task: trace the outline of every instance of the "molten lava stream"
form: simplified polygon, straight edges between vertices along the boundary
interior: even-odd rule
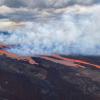
[[[52,57],[60,59],[66,61],[70,61],[76,63],[89,65],[94,67],[100,69],[100,65],[92,64],[92,63],[81,60],[71,59],[73,58],[67,58],[57,55],[53,55]]]
[[[100,69],[100,65],[92,64],[92,63],[81,60],[78,60],[70,58],[66,58],[59,55],[53,55],[49,57],[47,56],[41,56],[41,58],[54,62],[64,65],[68,66],[72,66],[78,68],[79,67],[83,67],[83,68],[85,67],[80,64],[84,64],[92,66],[96,68]],[[28,62],[31,64],[38,64],[38,63],[34,61],[31,57],[20,56],[13,53],[8,52],[4,50],[1,49],[13,47],[11,46],[1,45],[0,43],[0,47],[1,51],[0,49],[0,55],[6,55],[6,56],[14,59],[21,60]]]
[[[38,64],[30,57],[26,57],[17,55],[3,50],[0,50],[0,55],[6,55],[6,56],[14,59],[19,60],[25,61],[31,64]]]
[[[77,68],[82,67],[84,66],[78,66],[78,64],[73,63],[75,62],[70,61],[60,60],[46,56],[43,56],[40,58],[50,61],[61,64],[62,65],[73,67]]]

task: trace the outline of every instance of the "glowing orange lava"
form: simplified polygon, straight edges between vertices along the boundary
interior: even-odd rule
[[[0,50],[0,55],[7,55],[5,56],[9,57],[13,59],[25,61],[30,63],[31,64],[37,64],[31,57],[27,57],[19,56],[15,54],[2,50]]]
[[[100,69],[100,65],[93,64],[89,62],[81,60],[74,59],[70,58],[63,57],[59,55],[51,55],[53,56],[48,57],[50,56],[41,56],[40,58],[50,61],[61,64],[67,66],[69,66],[77,68],[85,68],[85,65],[88,65],[98,69]],[[37,62],[32,59],[32,57],[20,56],[13,53],[8,52],[4,50],[1,49],[5,48],[9,48],[9,46],[1,45],[0,46],[1,51],[0,49],[0,55],[6,55],[8,57],[19,60],[25,61],[31,64],[39,64]]]
[[[100,65],[93,64],[82,60],[73,59],[69,58],[67,58],[57,55],[53,55],[52,57],[58,58],[65,61],[70,61],[75,63],[84,64],[88,65],[93,66],[96,68],[100,69]]]

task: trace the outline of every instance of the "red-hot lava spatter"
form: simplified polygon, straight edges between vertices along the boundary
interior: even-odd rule
[[[100,69],[100,65],[93,64],[87,61],[80,60],[76,59],[69,58],[60,56],[61,55],[53,55],[51,56],[43,56],[39,57],[42,58],[42,59],[50,61],[61,64],[62,65],[69,66],[77,68],[85,68],[85,65],[88,65],[98,69]],[[14,59],[19,60],[25,61],[31,64],[39,64],[33,59],[31,58],[33,57],[29,57],[17,55],[13,53],[8,52],[2,49],[4,48],[8,48],[12,46],[10,46],[0,45],[0,55],[6,55],[6,56]]]

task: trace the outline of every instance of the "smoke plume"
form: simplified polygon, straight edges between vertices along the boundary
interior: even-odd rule
[[[100,5],[96,5],[85,7],[87,6],[82,6],[77,5],[69,7],[62,9],[55,9],[53,13],[53,14],[49,11],[45,11],[41,14],[36,17],[35,21],[30,21],[20,22],[24,25],[20,26],[20,23],[15,22],[15,24],[19,24],[18,25],[14,27],[14,24],[8,23],[6,26],[4,23],[4,27],[0,28],[0,30],[2,30],[2,32],[0,32],[0,43],[2,43],[8,45],[15,45],[14,47],[7,49],[6,50],[10,52],[18,54],[28,56],[33,55],[58,54],[62,54],[67,55],[71,54],[90,55],[100,55],[100,10]],[[6,30],[6,35],[3,31]]]

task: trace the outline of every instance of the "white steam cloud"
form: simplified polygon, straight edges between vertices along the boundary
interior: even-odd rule
[[[28,56],[36,55],[53,54],[62,54],[66,55],[71,54],[90,55],[100,55],[100,11],[100,5],[95,5],[93,6],[87,6],[89,7],[81,6],[74,6],[67,8],[56,10],[54,11],[58,14],[55,16],[51,16],[53,15],[44,13],[45,17],[40,16],[36,21],[32,22],[23,22],[24,25],[22,26],[21,27],[19,23],[19,26],[13,28],[12,26],[14,26],[12,24],[8,25],[8,28],[6,24],[6,29],[8,32],[9,33],[5,34],[2,32],[0,34],[0,42],[9,45],[16,45],[16,46],[5,50],[18,54]],[[4,29],[5,31],[5,25],[3,28],[2,26],[2,30]],[[51,15],[49,16],[46,15]]]

